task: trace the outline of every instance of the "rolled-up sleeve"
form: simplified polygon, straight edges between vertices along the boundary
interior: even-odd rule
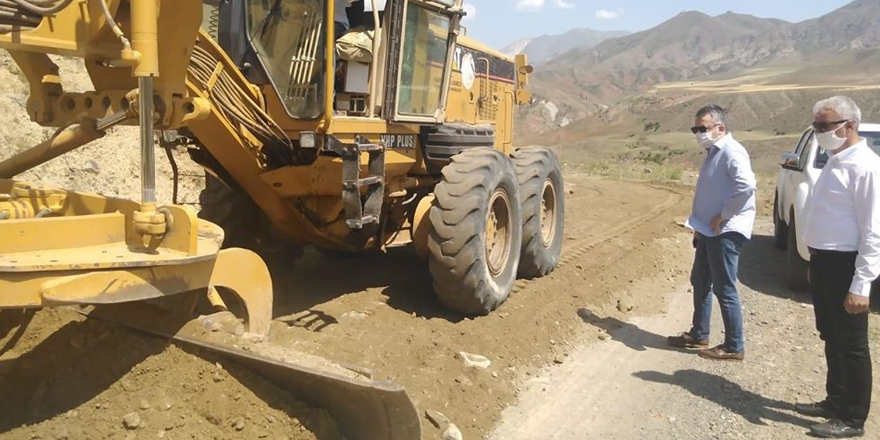
[[[725,202],[722,212],[720,214],[723,219],[728,220],[743,211],[756,189],[756,179],[751,167],[748,156],[740,152],[733,152],[730,157],[727,163],[727,171],[729,176],[734,182],[733,190],[728,198]]]
[[[869,170],[857,178],[854,190],[856,216],[860,239],[853,280],[850,287],[850,293],[866,297],[870,295],[871,284],[880,274],[880,203],[876,200],[880,192],[880,170]]]

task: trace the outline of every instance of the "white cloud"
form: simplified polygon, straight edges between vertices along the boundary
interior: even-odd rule
[[[596,18],[604,20],[609,20],[618,18],[620,16],[620,12],[616,11],[612,11],[603,9],[600,9],[595,11]]]
[[[466,3],[462,6],[467,15],[463,18],[466,20],[472,20],[476,18],[477,16],[477,8],[473,5],[469,3]]]
[[[521,12],[537,12],[543,9],[545,5],[545,0],[516,0],[516,4],[515,9]]]
[[[575,8],[575,4],[571,2],[567,2],[564,0],[555,0],[555,7],[561,9],[571,9]]]

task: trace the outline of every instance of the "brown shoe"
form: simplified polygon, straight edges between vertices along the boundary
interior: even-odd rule
[[[709,342],[708,339],[696,339],[691,336],[688,332],[684,332],[676,336],[668,336],[667,339],[668,344],[672,346],[687,348],[704,348],[709,346]]]
[[[721,345],[712,348],[700,350],[697,354],[703,358],[717,360],[731,360],[742,361],[744,358],[744,352],[729,352]]]

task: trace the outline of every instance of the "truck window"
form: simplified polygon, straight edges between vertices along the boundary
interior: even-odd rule
[[[871,148],[874,153],[880,155],[880,132],[859,132],[859,135],[866,140],[868,147]],[[827,151],[821,148],[819,148],[814,165],[815,168],[822,169],[827,163],[829,157]]]
[[[801,142],[799,149],[800,150],[799,154],[798,169],[804,169],[809,159],[814,134],[813,130],[808,130],[808,132],[802,137]]]
[[[290,116],[294,118],[316,118],[323,112],[324,55],[325,50],[324,25],[324,2],[309,0],[248,0],[248,33],[254,48],[274,87]]]
[[[866,140],[868,147],[872,149],[876,154],[880,155],[880,132],[859,132],[859,135]]]
[[[789,169],[793,169],[802,170],[809,155],[809,145],[810,145],[813,133],[813,129],[809,129],[803,133],[795,148],[794,153],[798,158],[797,164],[793,161],[787,161],[784,166]]]
[[[441,105],[440,99],[442,95],[450,25],[449,18],[413,3],[407,3],[406,22],[402,56],[399,96],[398,113],[403,115],[432,116]]]

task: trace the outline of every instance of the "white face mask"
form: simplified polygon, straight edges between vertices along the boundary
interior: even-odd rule
[[[827,151],[832,152],[837,150],[846,142],[846,138],[836,136],[836,131],[841,127],[839,126],[833,130],[823,133],[816,133],[816,138],[818,145]]]
[[[712,137],[711,130],[704,133],[696,133],[696,140],[699,146],[707,150],[713,146],[716,140]]]

